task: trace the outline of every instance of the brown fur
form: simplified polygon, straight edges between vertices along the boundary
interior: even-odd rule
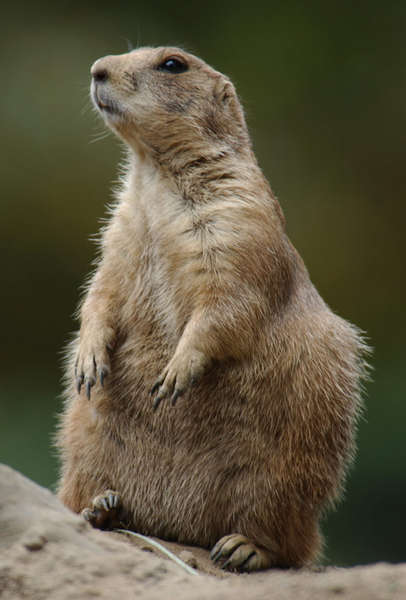
[[[127,143],[129,150],[127,174],[101,241],[101,257],[82,304],[80,333],[69,351],[66,400],[58,441],[63,459],[59,495],[64,503],[77,512],[90,505],[92,498],[109,488],[120,491],[130,526],[143,533],[209,548],[224,535],[236,533],[246,536],[263,558],[251,561],[250,569],[276,565],[299,566],[313,562],[320,549],[318,523],[322,510],[339,498],[345,473],[353,455],[355,425],[360,406],[360,380],[364,373],[363,354],[366,348],[357,329],[331,312],[312,285],[304,264],[285,234],[282,212],[253,156],[243,113],[231,82],[199,59],[176,48],[142,48],[128,54],[101,58],[93,67],[92,95],[108,125]],[[156,69],[167,57],[177,57],[189,65],[187,72],[175,74]],[[160,407],[154,412],[150,390],[157,378],[156,404]],[[78,395],[73,369],[83,388]],[[174,407],[168,398],[182,394]],[[103,370],[104,385],[98,380]]]

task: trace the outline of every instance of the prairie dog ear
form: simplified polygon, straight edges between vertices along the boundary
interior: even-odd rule
[[[215,83],[213,90],[213,98],[216,109],[217,117],[221,122],[223,129],[228,130],[236,140],[239,139],[246,145],[250,145],[249,137],[247,132],[243,110],[239,100],[233,83],[227,78],[220,74]]]
[[[229,104],[232,100],[236,101],[236,94],[234,86],[230,81],[226,79],[222,76],[219,76],[214,87],[213,94],[218,103],[225,105]]]

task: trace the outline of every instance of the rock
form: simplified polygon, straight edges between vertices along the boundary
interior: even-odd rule
[[[188,565],[192,567],[192,568],[196,568],[198,567],[198,563],[196,558],[195,555],[191,552],[187,550],[180,551],[179,558],[182,560]]]
[[[67,510],[51,492],[39,486],[5,465],[0,465],[0,596],[2,600],[28,599],[33,600],[113,599],[158,599],[175,597],[179,600],[209,598],[215,600],[255,599],[278,600],[337,600],[404,600],[406,596],[406,565],[379,564],[347,569],[328,568],[320,572],[314,570],[288,571],[275,570],[249,575],[227,575],[211,566],[206,550],[161,542],[188,564],[202,569],[199,575],[189,575],[175,563],[151,552],[146,552],[118,534],[93,530],[83,519]]]

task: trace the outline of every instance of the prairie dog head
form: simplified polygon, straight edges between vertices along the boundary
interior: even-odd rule
[[[144,47],[125,54],[107,56],[96,61],[91,68],[92,79],[91,88],[92,99],[108,126],[129,144],[136,151],[150,152],[164,160],[170,160],[171,156],[186,154],[191,158],[227,151],[244,151],[251,147],[242,109],[231,81],[196,57],[178,48],[172,47]]]

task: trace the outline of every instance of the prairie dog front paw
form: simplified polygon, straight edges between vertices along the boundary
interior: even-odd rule
[[[104,380],[110,372],[110,359],[109,350],[112,346],[113,333],[111,328],[100,329],[91,329],[88,328],[80,333],[80,341],[75,364],[75,374],[77,393],[81,394],[82,385],[85,389],[88,399],[90,399],[92,387],[99,381],[102,386],[104,385]]]
[[[197,350],[185,351],[181,352],[175,352],[173,357],[155,383],[151,390],[151,396],[157,393],[153,403],[154,410],[156,410],[163,399],[169,396],[172,404],[175,405],[177,398],[183,394],[189,385],[192,385],[200,378],[210,365],[210,361],[205,354]]]

